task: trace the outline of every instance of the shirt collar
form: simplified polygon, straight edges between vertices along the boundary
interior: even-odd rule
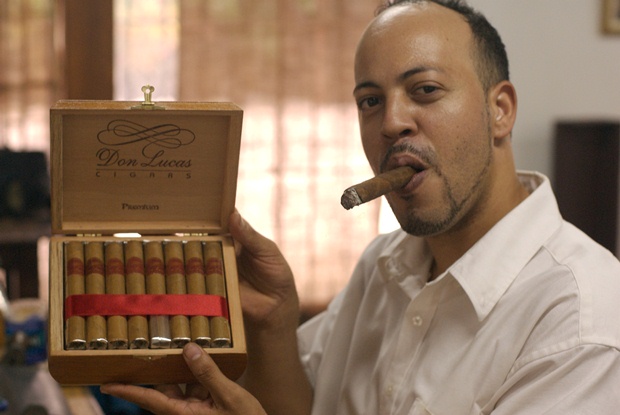
[[[394,281],[402,286],[407,294],[411,296],[415,288],[420,288],[427,282],[432,261],[430,250],[424,239],[412,236],[408,234],[401,229],[398,229],[391,234],[392,239],[383,249],[377,260],[379,273],[385,282]]]
[[[451,276],[460,284],[470,299],[480,321],[485,318],[528,262],[560,226],[562,219],[548,178],[540,173],[530,172],[519,172],[519,179],[530,192],[529,196],[503,218],[439,278]],[[395,233],[391,243],[387,245],[378,259],[379,270],[385,280],[396,279],[401,284],[413,284],[417,286],[426,282],[432,259],[428,247],[422,238],[411,236],[400,230]]]

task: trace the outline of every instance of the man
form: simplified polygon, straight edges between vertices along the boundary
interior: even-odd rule
[[[354,96],[359,109],[361,137],[367,158],[376,173],[409,164],[418,172],[404,188],[386,196],[403,229],[377,238],[365,251],[347,287],[323,313],[294,332],[298,305],[290,271],[274,245],[257,234],[235,213],[231,219],[231,233],[242,248],[239,258],[243,286],[242,297],[247,324],[249,367],[240,382],[270,414],[568,414],[615,414],[620,406],[620,297],[620,264],[613,256],[561,218],[547,177],[534,173],[516,173],[510,138],[516,115],[517,101],[501,39],[484,18],[456,1],[414,0],[401,2],[382,11],[367,28],[356,51]],[[102,390],[136,401],[159,413],[200,413],[263,413],[252,397],[221,376],[205,352],[189,345],[184,355],[203,387],[187,390],[199,403],[172,399],[130,386],[107,386]]]

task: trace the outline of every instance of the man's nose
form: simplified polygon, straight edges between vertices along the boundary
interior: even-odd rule
[[[413,103],[405,97],[401,96],[394,96],[386,99],[382,128],[382,133],[385,138],[392,140],[396,140],[417,134],[418,128],[415,118],[415,109]]]

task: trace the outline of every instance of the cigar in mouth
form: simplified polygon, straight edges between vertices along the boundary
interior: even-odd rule
[[[402,166],[378,175],[373,178],[348,188],[344,191],[341,200],[341,205],[348,210],[359,205],[375,199],[404,186],[408,183],[416,172],[411,166]]]

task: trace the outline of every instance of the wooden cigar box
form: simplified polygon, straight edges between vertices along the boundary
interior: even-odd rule
[[[228,233],[228,219],[234,209],[243,111],[232,103],[180,102],[150,102],[151,87],[144,87],[145,102],[107,101],[60,101],[51,108],[52,237],[50,243],[50,283],[48,352],[50,373],[61,385],[94,385],[113,382],[140,384],[184,383],[195,380],[182,358],[182,348],[144,348],[67,350],[66,327],[68,303],[69,291],[67,284],[66,248],[69,242],[78,241],[84,244],[137,241],[161,243],[199,241],[203,243],[218,240],[221,244],[226,296],[222,301],[230,326],[230,347],[204,347],[230,379],[237,379],[246,367],[246,346],[239,294],[235,252],[232,239]],[[150,299],[147,293],[138,299]],[[87,305],[91,297],[83,296]],[[120,301],[129,298],[119,294]]]

